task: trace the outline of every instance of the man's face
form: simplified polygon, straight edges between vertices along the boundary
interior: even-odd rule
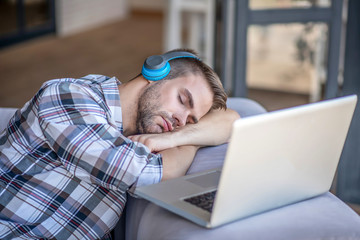
[[[171,131],[188,123],[195,123],[209,111],[212,105],[213,95],[205,79],[201,76],[189,74],[185,76],[165,81],[152,82],[144,91],[142,95],[140,96],[139,101],[136,125],[136,129],[138,133],[159,133]]]

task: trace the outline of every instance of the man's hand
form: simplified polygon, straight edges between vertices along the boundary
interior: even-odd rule
[[[144,134],[128,136],[129,139],[135,142],[139,142],[145,145],[149,148],[151,152],[159,152],[163,150],[172,148],[178,146],[174,141],[173,132],[165,132],[167,133],[151,134]]]

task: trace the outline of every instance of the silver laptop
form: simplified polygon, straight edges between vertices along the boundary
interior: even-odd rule
[[[237,120],[234,124],[231,137],[222,169],[211,170],[193,175],[189,175],[152,185],[137,188],[135,194],[169,210],[202,226],[210,228],[219,226],[236,220],[303,200],[325,193],[330,189],[347,134],[357,100],[357,95],[314,103]],[[210,204],[212,196],[216,197]]]

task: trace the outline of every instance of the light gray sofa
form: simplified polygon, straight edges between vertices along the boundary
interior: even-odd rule
[[[339,239],[360,240],[360,217],[343,202],[331,193],[327,193],[318,197],[274,210],[228,224],[221,227],[209,230],[198,226],[151,203],[141,199],[129,197],[125,213],[114,232],[115,239],[208,239],[234,239],[253,240],[264,239],[268,240],[295,239]],[[197,154],[188,172],[191,173],[222,166],[227,144],[200,149]],[[228,102],[229,107],[238,111],[242,117],[246,117],[258,114],[265,114],[265,109],[252,100],[239,98],[230,98]],[[0,108],[0,129],[4,128],[16,109]]]

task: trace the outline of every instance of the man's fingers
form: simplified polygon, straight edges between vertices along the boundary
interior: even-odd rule
[[[142,134],[140,135],[134,135],[127,137],[131,140],[135,142],[139,142],[147,146],[152,152],[156,151],[156,152],[164,150],[170,148],[174,147],[172,144],[168,134]]]
[[[151,152],[155,151],[156,150],[155,147],[154,142],[151,137],[150,135],[133,135],[128,137],[131,141],[136,142],[142,143],[143,144],[149,148]]]

